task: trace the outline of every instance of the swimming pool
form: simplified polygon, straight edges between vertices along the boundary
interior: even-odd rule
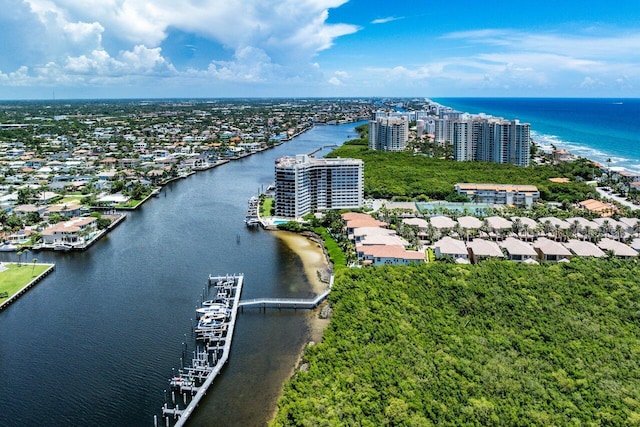
[[[493,205],[489,204],[481,203],[448,202],[444,201],[435,201],[433,202],[416,202],[416,207],[421,214],[426,216],[439,214],[445,211],[455,211],[471,215],[485,214],[489,209],[493,209]]]

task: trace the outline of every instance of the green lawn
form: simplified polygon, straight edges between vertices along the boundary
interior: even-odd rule
[[[119,208],[136,208],[141,204],[144,199],[139,200],[137,199],[132,199],[124,203],[118,204],[114,207]]]
[[[274,202],[274,198],[268,197],[264,199],[265,200],[261,203],[260,210],[260,216],[263,217],[268,217],[272,216],[271,212]]]
[[[2,303],[12,296],[29,283],[34,278],[45,271],[50,267],[50,264],[36,264],[36,265],[24,263],[20,266],[13,264],[4,264],[9,269],[1,272],[0,273],[0,295],[4,295],[5,291],[8,295],[7,297],[0,297],[0,303]]]
[[[64,204],[76,204],[80,205],[81,203],[82,198],[85,196],[81,195],[67,195],[59,201],[59,203]]]

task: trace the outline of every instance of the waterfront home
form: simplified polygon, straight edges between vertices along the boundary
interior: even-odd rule
[[[377,227],[358,227],[353,230],[353,239],[357,245],[366,238],[371,238],[379,236],[396,236],[397,234],[395,230]]]
[[[409,243],[405,240],[397,235],[381,234],[374,234],[370,235],[366,235],[361,238],[358,243],[363,246],[384,245],[397,246],[408,247]]]
[[[44,205],[24,204],[22,205],[18,205],[13,208],[12,211],[14,213],[18,216],[23,218],[31,213],[36,213],[41,217],[45,212],[48,206]]]
[[[633,249],[625,244],[615,240],[607,238],[603,238],[600,242],[597,243],[598,247],[604,251],[612,251],[615,257],[626,259],[637,257],[638,253]]]
[[[567,242],[561,243],[574,254],[581,257],[588,257],[601,258],[606,257],[605,252],[601,250],[598,246],[591,242],[574,239],[569,239]]]
[[[75,217],[81,215],[83,206],[76,204],[65,204],[63,205],[52,205],[46,206],[46,209],[42,216],[46,218],[54,214],[56,214],[67,217]]]
[[[450,237],[446,236],[439,240],[434,243],[434,250],[436,258],[441,258],[446,256],[450,256],[456,260],[456,262],[468,262],[469,254],[466,246],[464,242],[460,240],[454,239]]]
[[[97,218],[93,217],[75,217],[69,220],[57,223],[54,225],[43,230],[42,235],[43,243],[49,245],[64,244],[68,244],[72,245],[84,242],[84,236],[97,229]]]
[[[370,246],[358,245],[356,249],[359,258],[363,265],[407,265],[411,263],[421,262],[425,262],[425,254],[422,252],[406,250],[405,247],[398,245],[374,245]]]
[[[492,259],[503,259],[504,255],[498,244],[496,242],[476,238],[466,244],[470,258],[473,263],[477,263],[483,260]]]
[[[353,240],[353,233],[355,228],[366,227],[379,227],[383,228],[388,226],[387,222],[380,221],[374,218],[367,214],[353,212],[342,213],[341,217],[345,223],[347,234],[349,239]]]
[[[549,239],[544,237],[541,237],[534,242],[533,246],[537,253],[540,260],[545,261],[556,261],[569,260],[572,255],[571,251],[558,242]]]
[[[512,237],[508,237],[498,244],[506,253],[508,259],[513,261],[524,262],[531,260],[531,261],[535,261],[538,255],[536,251],[531,245],[527,243]]]

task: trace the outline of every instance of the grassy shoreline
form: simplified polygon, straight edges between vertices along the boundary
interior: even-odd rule
[[[19,264],[15,263],[4,263],[3,265],[8,269],[0,272],[0,300],[0,305],[1,305],[18,293],[29,284],[53,265],[54,264],[24,263]]]

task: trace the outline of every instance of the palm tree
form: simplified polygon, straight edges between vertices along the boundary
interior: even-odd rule
[[[591,242],[593,231],[591,227],[587,225],[587,226],[584,227],[583,238],[583,242],[587,237]]]
[[[580,225],[578,221],[576,220],[574,220],[571,224],[569,229],[573,237],[577,237],[578,232],[580,229]]]
[[[520,218],[516,218],[512,223],[512,231],[518,235],[519,238],[520,236],[520,234],[523,228],[523,224],[521,219]]]
[[[35,266],[38,260],[34,257],[32,260],[32,275],[33,277],[34,273]]]
[[[624,234],[624,228],[621,224],[617,224],[615,227],[615,233],[617,236],[619,241],[622,241],[622,238]]]
[[[23,251],[22,250],[18,250],[16,253],[16,254],[18,257],[18,265],[20,268],[21,264],[21,261],[23,253]]]

